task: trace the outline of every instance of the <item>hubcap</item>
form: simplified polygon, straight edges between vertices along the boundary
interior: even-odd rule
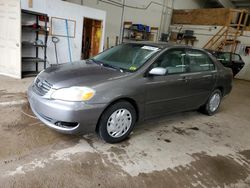
[[[122,136],[127,133],[132,123],[132,116],[130,112],[126,109],[117,109],[109,118],[107,124],[107,131],[110,136],[116,138],[118,138]]]
[[[215,93],[211,98],[209,104],[210,111],[212,112],[216,111],[219,106],[221,98],[219,94],[217,93]]]

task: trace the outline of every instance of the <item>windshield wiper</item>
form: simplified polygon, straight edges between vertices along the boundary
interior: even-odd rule
[[[126,70],[116,66],[101,62],[101,61],[96,60],[92,58],[87,60],[90,61],[94,62],[94,63],[99,65],[102,66],[110,68],[117,70],[119,70],[121,72],[127,71]]]
[[[119,72],[124,72],[124,70],[122,68],[112,65],[104,63],[101,64],[105,67],[107,67],[111,68],[121,71]]]
[[[103,62],[96,61],[96,60],[92,58],[93,59],[89,59],[86,61],[91,61],[95,63],[96,64],[101,65],[102,63]]]

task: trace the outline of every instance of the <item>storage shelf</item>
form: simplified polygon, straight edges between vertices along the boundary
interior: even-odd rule
[[[124,37],[123,39],[127,41],[147,41],[149,40],[142,39],[130,38]]]
[[[36,12],[22,9],[21,13],[22,12],[23,13],[32,15],[37,16],[47,16],[47,14]]]
[[[22,62],[46,62],[46,60],[44,59],[39,58],[35,57],[22,57]]]
[[[33,31],[36,32],[41,32],[39,31],[44,32],[48,32],[46,29],[42,28],[34,28],[31,26],[22,25],[22,30],[28,31],[32,31],[31,32]]]
[[[125,21],[123,26],[122,41],[122,42],[127,41],[153,41],[157,40],[158,36],[158,27],[151,27],[140,24],[133,24],[132,22],[126,21]],[[139,25],[143,25],[141,26],[139,28]]]
[[[125,30],[137,32],[146,33],[150,34],[152,32],[143,31],[136,29],[128,28],[124,28]]]
[[[22,47],[48,47],[45,45],[35,44],[31,42],[25,41],[22,42]]]
[[[29,17],[33,17],[34,19],[29,25],[27,24],[23,24],[21,30],[22,28],[22,33],[26,33],[26,34],[31,36],[30,39],[25,39],[27,40],[22,41],[22,49],[26,48],[26,50],[30,50],[32,53],[31,57],[26,57],[23,53],[24,57],[20,60],[22,60],[22,65],[30,63],[35,65],[35,70],[34,72],[34,67],[33,65],[29,65],[30,70],[22,70],[22,77],[36,76],[40,71],[39,68],[39,64],[42,63],[43,65],[43,69],[46,69],[47,55],[47,41],[49,32],[47,27],[48,21],[49,19],[47,14],[31,11],[22,9],[22,13],[22,19],[26,17],[26,16],[23,17],[23,15],[28,15]],[[34,43],[29,41],[37,41],[40,40],[44,42],[39,44]],[[22,23],[26,23],[25,20],[22,20]],[[29,34],[33,33],[36,35],[34,36]],[[27,68],[28,67],[24,66],[23,68]],[[38,53],[41,51],[42,49],[42,53]],[[31,50],[32,47],[33,49]]]
[[[38,75],[40,73],[36,71],[24,71],[23,70],[22,75],[23,78],[28,77],[33,77]]]

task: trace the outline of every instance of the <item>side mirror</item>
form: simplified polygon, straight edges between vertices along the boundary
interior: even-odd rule
[[[165,68],[159,67],[155,67],[157,68],[154,68],[149,71],[149,75],[153,75],[160,76],[166,75],[167,72]]]

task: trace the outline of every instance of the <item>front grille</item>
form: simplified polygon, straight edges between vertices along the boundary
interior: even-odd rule
[[[48,93],[51,88],[52,88],[52,84],[49,83],[45,80],[40,80],[38,77],[35,82],[33,87],[35,92],[39,95],[43,96],[47,93]]]

